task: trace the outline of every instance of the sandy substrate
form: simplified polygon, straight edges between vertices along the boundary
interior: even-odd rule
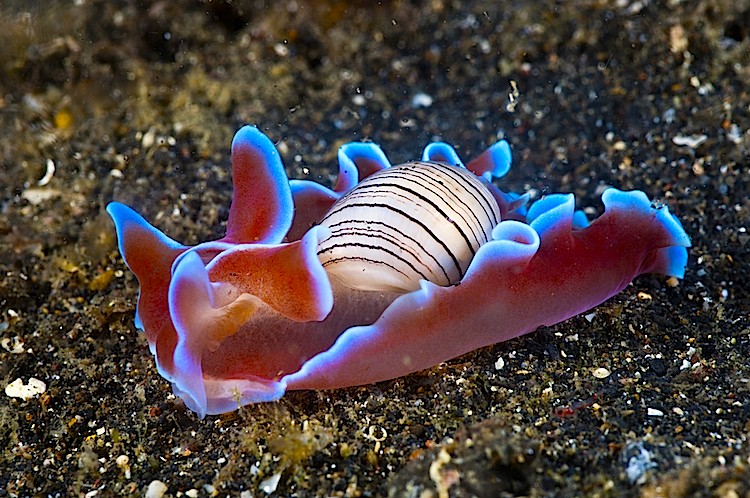
[[[750,217],[750,6],[749,0],[525,2],[467,1],[358,2],[300,0],[275,2],[164,1],[148,2],[89,0],[32,7],[21,1],[2,2],[0,21],[0,382],[32,384],[28,400],[0,395],[0,496],[177,496],[454,496],[750,496],[750,277],[748,221]],[[380,144],[394,163],[416,158],[426,142],[445,139],[468,159],[504,136],[514,149],[514,170],[497,185],[506,190],[532,193],[574,192],[579,207],[601,212],[600,194],[604,186],[643,190],[678,214],[693,242],[686,279],[672,288],[662,276],[645,276],[589,314],[394,381],[337,391],[289,393],[280,401],[200,420],[170,393],[133,321],[138,285],[117,252],[113,227],[103,208],[113,199],[131,205],[176,240],[191,244],[223,235],[230,201],[229,146],[233,132],[245,123],[257,124],[276,142],[290,176],[331,183],[339,144],[368,138]]]

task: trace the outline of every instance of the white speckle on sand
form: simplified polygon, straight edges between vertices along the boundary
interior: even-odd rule
[[[5,387],[5,394],[10,397],[16,397],[21,398],[25,401],[45,392],[46,390],[46,384],[41,380],[31,377],[26,385],[21,378],[16,379]]]
[[[162,498],[166,493],[168,489],[167,485],[163,482],[158,480],[153,480],[148,486],[145,493],[145,498]]]

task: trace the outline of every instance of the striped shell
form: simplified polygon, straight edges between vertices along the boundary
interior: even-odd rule
[[[474,174],[464,168],[440,163],[419,161],[406,163],[379,171],[366,178],[335,203],[320,223],[331,230],[331,235],[319,243],[318,256],[326,271],[348,287],[362,290],[385,291],[410,291],[418,289],[422,279],[444,286],[460,282],[478,248],[490,239],[492,230],[500,221],[499,206],[491,193]]]

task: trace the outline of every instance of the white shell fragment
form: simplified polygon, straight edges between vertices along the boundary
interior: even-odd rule
[[[51,180],[55,173],[56,167],[54,161],[50,159],[47,159],[46,164],[46,171],[44,176],[37,183],[38,186],[44,186],[48,184]]]
[[[592,373],[595,378],[602,379],[609,377],[611,373],[608,369],[603,367],[598,367],[600,368],[595,368],[592,372]]]
[[[0,345],[7,351],[13,354],[20,354],[25,352],[24,343],[18,336],[12,338],[6,337],[0,339]]]
[[[280,473],[276,473],[265,479],[260,483],[260,488],[264,493],[269,494],[274,493],[276,490],[280,481],[281,475]]]
[[[675,136],[672,140],[675,145],[682,146],[686,146],[690,148],[695,148],[697,147],[706,141],[708,137],[704,133],[699,135],[679,135]]]
[[[461,280],[478,248],[489,240],[493,229],[500,221],[500,211],[492,194],[474,174],[464,168],[440,163],[419,161],[407,163],[378,171],[365,179],[334,204],[320,224],[331,229],[331,235],[319,243],[318,256],[327,272],[349,287],[362,290],[407,292],[418,289],[420,280],[426,280],[445,287]]]
[[[144,494],[145,498],[161,498],[165,495],[168,490],[168,486],[163,482],[159,480],[152,480],[148,486]]]
[[[10,397],[14,397],[21,398],[26,401],[45,392],[46,390],[46,384],[41,380],[31,377],[26,385],[21,378],[16,379],[5,387],[5,394]]]

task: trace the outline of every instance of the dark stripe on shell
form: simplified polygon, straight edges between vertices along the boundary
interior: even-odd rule
[[[473,246],[459,227],[464,226],[470,229],[477,247],[487,241],[483,226],[476,213],[468,207],[466,203],[447,185],[444,180],[453,181],[454,186],[460,187],[457,181],[457,175],[451,170],[452,175],[443,175],[439,177],[429,175],[425,169],[405,168],[399,171],[400,175],[383,175],[379,178],[395,178],[412,183],[439,198],[446,204],[460,217],[462,223],[454,224],[464,237],[473,255],[475,251]],[[452,204],[439,196],[441,192],[452,197],[456,201]],[[455,221],[448,215],[432,201],[430,201],[447,220]],[[426,185],[418,180],[414,175],[418,175],[431,185]],[[476,223],[471,223],[466,216],[467,211]],[[466,208],[463,213],[458,211],[457,205]],[[432,165],[431,163],[408,163],[405,167],[411,164]],[[365,187],[375,188],[375,185],[368,185]],[[409,175],[404,174],[407,171]]]
[[[487,201],[483,195],[480,199],[473,195],[471,196],[480,206],[484,212],[486,220],[484,224],[480,218],[480,213],[478,213],[467,204],[455,190],[442,179],[447,178],[452,182],[454,186],[461,189],[461,193],[466,193],[465,184],[459,182],[458,177],[461,176],[450,170],[451,176],[443,175],[437,176],[429,174],[429,171],[423,168],[418,169],[414,168],[411,172],[429,182],[446,195],[451,197],[454,201],[451,208],[455,209],[459,206],[464,209],[463,217],[467,214],[473,218],[482,237],[480,244],[487,242],[488,238],[484,228],[487,223],[493,227],[498,223],[493,209],[489,206],[489,214],[485,205]],[[435,163],[417,163],[423,165],[428,164],[433,167]]]
[[[386,253],[405,264],[423,279],[428,280],[426,276],[411,263],[395,252],[380,246],[355,242],[349,242],[342,244],[334,244],[318,251],[318,255],[329,252],[337,248],[346,247],[358,247],[370,249],[377,251]],[[347,256],[348,257],[335,258],[323,263],[324,267],[337,260],[365,259],[367,258],[363,258]],[[390,266],[398,271],[408,277],[406,274],[381,260],[370,260]]]
[[[393,212],[401,216],[418,225],[436,241],[445,251],[449,255],[453,261],[455,266],[458,270],[461,279],[463,276],[463,271],[457,258],[447,245],[439,238],[421,221],[415,218],[402,210],[383,203],[376,203],[354,202],[355,203],[344,204],[338,208],[331,211],[327,217],[336,213],[340,213],[347,209],[354,207],[379,208],[383,208]]]
[[[353,231],[358,230],[363,233],[365,230],[374,232],[385,233],[385,231],[371,228],[367,225],[376,225],[385,227],[395,232],[400,236],[406,238],[418,247],[420,253],[416,254],[412,249],[403,244],[398,244],[402,249],[410,254],[414,259],[424,266],[430,267],[421,261],[420,256],[425,255],[429,256],[440,269],[448,283],[451,279],[446,270],[437,258],[426,250],[426,249],[418,240],[394,226],[388,224],[384,222],[373,220],[347,220],[329,225],[333,236],[344,234],[349,230]],[[350,225],[353,224],[360,224],[365,225],[364,229],[344,227],[341,225]],[[398,240],[395,236],[390,235],[394,240]]]
[[[477,178],[477,182],[470,181],[461,175],[455,175],[454,178],[458,179],[465,186],[467,191],[481,204],[488,220],[491,220],[493,227],[499,223],[499,220],[495,214],[495,212],[492,208],[492,204],[495,200]],[[451,171],[452,166],[447,165],[443,163],[428,163],[444,171]]]
[[[401,190],[413,195],[424,202],[431,206],[434,210],[438,212],[441,217],[451,222],[451,224],[458,232],[464,240],[473,257],[476,252],[469,238],[461,226],[457,223],[436,203],[432,200],[414,189],[397,183],[376,183],[378,184],[366,185],[362,185],[360,191],[360,192],[364,192],[370,189],[376,189],[389,188]],[[428,230],[426,226],[422,225],[426,230]]]

